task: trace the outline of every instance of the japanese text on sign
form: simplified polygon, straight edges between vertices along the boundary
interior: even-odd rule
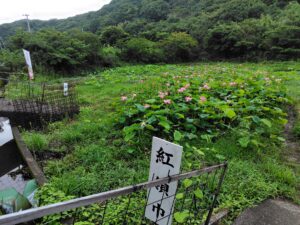
[[[155,137],[153,137],[151,159],[150,171],[149,176],[149,181],[175,175],[180,173],[181,160],[182,156],[182,146],[177,145]],[[159,225],[171,225],[172,221],[172,215],[175,201],[175,197],[177,189],[177,182],[171,182],[173,183],[163,184],[155,187],[148,190],[148,201],[145,214],[146,218],[147,218]]]

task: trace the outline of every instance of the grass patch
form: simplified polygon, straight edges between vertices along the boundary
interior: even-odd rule
[[[23,137],[26,144],[29,149],[33,151],[40,151],[38,152],[44,151],[48,149],[49,142],[46,135],[45,135],[38,133],[33,133],[25,132],[24,134],[23,132]]]

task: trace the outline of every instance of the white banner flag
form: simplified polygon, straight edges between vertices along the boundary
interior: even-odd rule
[[[24,49],[23,50],[24,55],[26,63],[26,64],[28,68],[29,79],[31,80],[35,78],[34,77],[32,65],[30,54],[30,52]]]

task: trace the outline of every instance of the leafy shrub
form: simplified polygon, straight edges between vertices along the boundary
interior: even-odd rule
[[[300,44],[297,38],[300,34],[300,26],[288,25],[281,25],[275,29],[274,30],[267,33],[267,36],[266,40],[267,44],[270,48],[270,55],[269,57],[273,58],[282,59],[295,58],[299,58],[300,56]]]
[[[103,66],[108,67],[116,66],[120,65],[120,58],[121,50],[116,47],[111,47],[107,46],[109,47],[103,47],[100,51],[100,61]]]
[[[117,26],[110,26],[108,27],[107,27],[102,31],[100,35],[100,39],[102,44],[110,45],[114,45],[119,41],[127,37],[128,35],[121,27]]]
[[[182,32],[178,32],[180,33],[173,33],[168,37],[164,40],[161,42],[161,46],[164,50],[168,61],[172,62],[181,61],[188,61],[192,59],[194,54],[194,52],[198,44],[196,40],[191,36],[189,34]]]
[[[25,62],[21,50],[15,51],[1,50],[0,53],[0,70],[8,71],[12,72],[20,70],[23,68],[25,68]]]
[[[22,49],[23,48],[29,50],[31,53],[32,60],[35,65],[45,67],[48,71],[63,72],[75,72],[76,70],[80,70],[89,66],[95,65],[98,61],[98,57],[95,53],[98,53],[97,42],[95,42],[95,36],[87,34],[75,35],[74,32],[61,32],[51,29],[46,29],[33,33],[29,36],[25,31],[18,31],[15,36],[10,37],[10,49],[13,51]],[[24,66],[24,58],[22,64]]]
[[[151,63],[160,62],[163,60],[164,56],[163,57],[163,52],[159,47],[157,43],[151,41],[144,38],[133,38],[131,39],[125,43],[124,51],[123,53],[125,58],[130,61],[138,62]]]
[[[205,42],[205,47],[209,53],[210,52],[211,52],[215,54],[215,56],[220,55],[227,58],[232,58],[240,56],[244,54],[246,49],[245,46],[245,42],[244,45],[239,44],[239,42],[242,38],[244,34],[242,28],[236,23],[232,23],[230,24],[221,24],[217,26],[210,30],[209,31],[206,37]]]

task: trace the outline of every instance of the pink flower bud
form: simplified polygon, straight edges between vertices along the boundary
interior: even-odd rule
[[[164,104],[170,105],[171,104],[171,100],[170,99],[166,99],[165,101],[164,99]]]
[[[205,103],[207,100],[208,99],[204,96],[200,96],[200,101],[201,103]]]
[[[185,101],[188,102],[190,102],[192,99],[192,97],[187,96],[186,98],[185,96]]]

